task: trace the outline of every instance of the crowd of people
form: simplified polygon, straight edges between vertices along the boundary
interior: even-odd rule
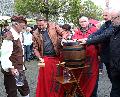
[[[99,77],[99,66],[104,63],[106,67],[109,79],[112,84],[112,88],[111,90],[110,97],[120,97],[120,82],[119,84],[120,76],[120,65],[119,61],[120,57],[119,51],[120,52],[119,46],[120,36],[119,34],[120,30],[120,11],[115,9],[105,9],[103,12],[103,17],[105,21],[102,25],[89,22],[89,18],[85,16],[79,17],[79,27],[72,29],[70,25],[68,24],[61,26],[52,22],[48,21],[43,17],[37,17],[36,22],[35,28],[27,27],[27,23],[26,19],[22,16],[12,16],[11,21],[12,25],[4,28],[2,35],[1,58],[1,68],[4,75],[4,84],[6,91],[8,97],[17,97],[17,89],[23,97],[29,97],[30,91],[27,80],[25,74],[26,67],[25,65],[25,61],[29,62],[35,55],[40,63],[45,66],[40,67],[39,71],[38,76],[36,91],[36,97],[65,97],[65,91],[62,85],[56,80],[56,76],[58,71],[57,64],[64,61],[62,54],[63,41],[72,40],[76,42],[80,42],[85,48],[86,57],[85,64],[89,64],[89,68],[81,69],[82,72],[81,77],[79,84],[84,95],[84,97],[98,97],[97,93]],[[17,82],[16,77],[19,73],[19,76],[22,72],[23,85],[17,85],[16,82]],[[79,97],[83,97],[79,93],[75,96]]]

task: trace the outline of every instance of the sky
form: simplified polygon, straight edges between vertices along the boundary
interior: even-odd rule
[[[119,9],[118,8],[120,9],[120,5],[119,4],[120,0],[109,0],[110,4],[109,2],[110,7],[115,8]],[[105,0],[90,0],[96,3],[94,4],[101,6],[103,8],[105,8]]]
[[[102,6],[100,7],[105,8],[105,0],[90,0],[92,1],[97,5]]]

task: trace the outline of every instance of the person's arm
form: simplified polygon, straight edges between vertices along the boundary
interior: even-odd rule
[[[9,59],[10,55],[11,56],[13,49],[13,42],[10,40],[3,40],[3,42],[1,48],[1,65],[4,71],[9,72],[9,68],[10,69],[14,68],[14,66],[12,66],[12,63]]]
[[[99,29],[95,32],[88,36],[90,37],[87,38],[91,38],[98,35],[102,34],[105,30],[106,28],[104,23],[100,28],[101,29]]]
[[[112,27],[107,28],[104,32],[100,33],[102,34],[91,36],[93,37],[88,37],[87,42],[86,40],[86,44],[92,44],[101,43],[107,40],[108,40],[108,37],[109,39],[114,32],[114,28]]]
[[[38,49],[38,45],[35,35],[32,36],[33,44],[33,50],[36,56],[39,58],[41,57],[39,52]]]
[[[37,40],[34,34],[33,34],[32,38],[33,44],[33,50],[36,57],[39,58],[40,62],[44,62],[44,60],[41,56],[39,51],[38,46]]]

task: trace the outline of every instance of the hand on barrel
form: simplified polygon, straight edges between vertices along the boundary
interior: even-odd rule
[[[61,42],[62,47],[63,45],[63,44],[67,42],[67,40],[63,38]]]
[[[79,44],[86,44],[86,42],[87,38],[82,38],[84,39],[79,39],[76,41],[82,42]]]
[[[70,40],[62,39],[61,44],[63,47],[64,43],[71,42],[80,42],[80,44],[86,44],[86,42],[87,38],[84,38],[80,39],[76,39]]]

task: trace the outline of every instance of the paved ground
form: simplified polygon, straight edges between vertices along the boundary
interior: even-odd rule
[[[26,64],[26,65],[28,69],[26,72],[26,74],[29,84],[31,93],[30,91],[30,97],[35,97],[35,93],[36,83],[37,79],[38,69],[36,61],[31,61],[31,62]],[[98,91],[98,97],[109,97],[110,92],[111,88],[111,84],[107,76],[105,66],[104,69],[103,74],[99,76],[99,84],[98,88],[99,86]],[[3,84],[3,76],[1,72],[0,73],[0,97],[6,97],[5,90]],[[19,97],[22,97],[19,95],[18,93]]]
[[[110,80],[109,80],[107,75],[105,65],[104,67],[103,74],[101,75],[100,73],[99,77],[99,81],[98,85],[99,83],[98,88],[98,97],[110,97],[111,85]]]
[[[36,61],[31,61],[31,62],[26,64],[26,66],[28,70],[26,72],[26,77],[27,77],[30,88],[30,97],[35,97],[35,91],[37,79],[38,70],[37,63]],[[5,91],[3,84],[3,76],[1,72],[0,73],[0,97],[6,97],[5,94],[6,96]],[[21,97],[19,94],[18,92],[19,97]]]

